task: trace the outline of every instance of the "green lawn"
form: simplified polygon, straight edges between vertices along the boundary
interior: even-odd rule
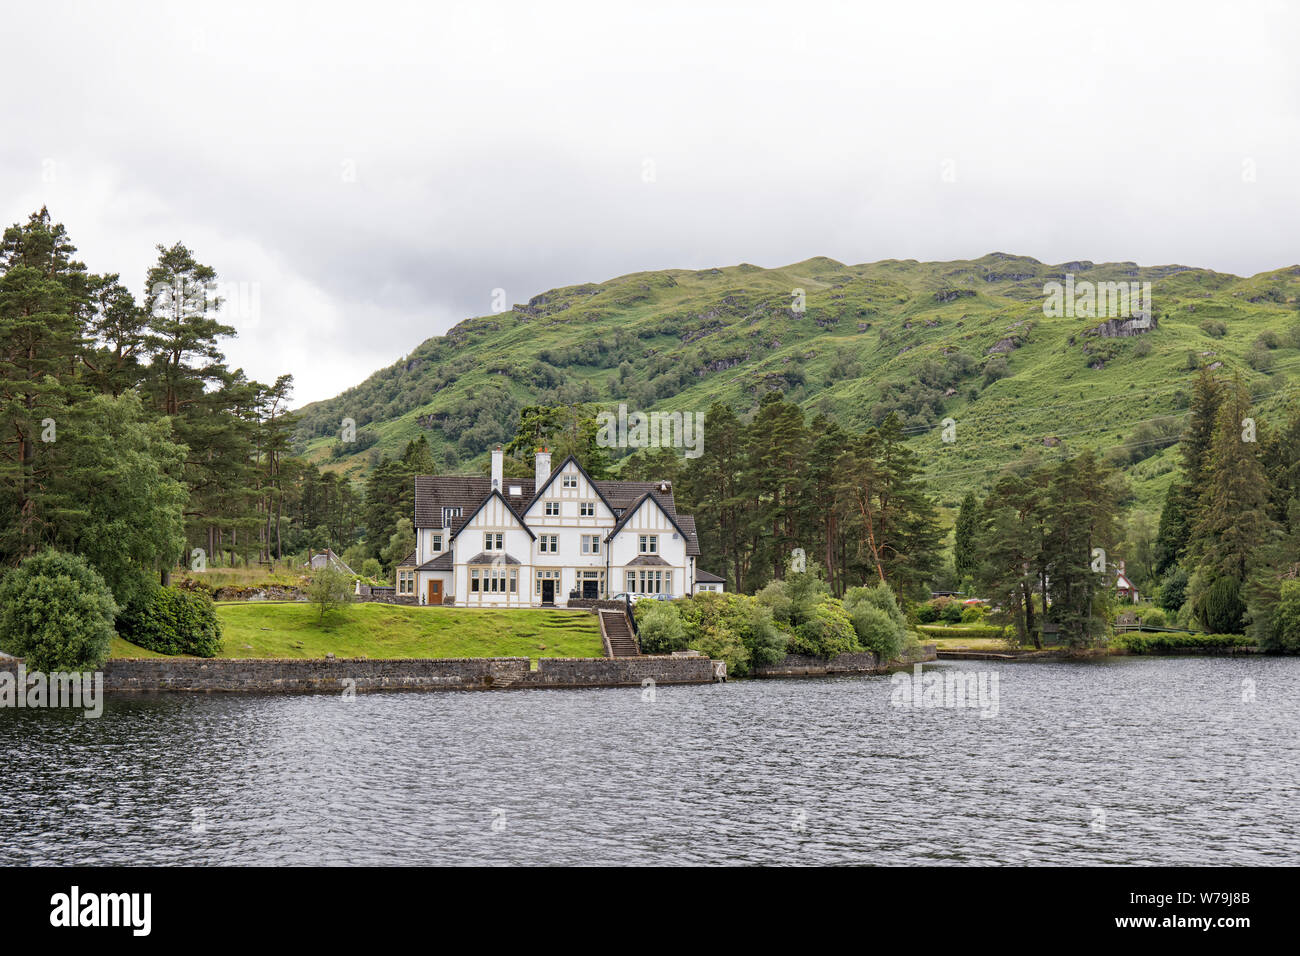
[[[603,647],[596,616],[582,611],[534,610],[504,610],[399,606],[369,603],[351,605],[319,622],[317,610],[308,604],[233,603],[216,605],[223,632],[222,658],[319,658],[332,651],[337,657],[397,658],[516,657],[602,657]],[[115,658],[161,656],[116,637],[110,655]]]

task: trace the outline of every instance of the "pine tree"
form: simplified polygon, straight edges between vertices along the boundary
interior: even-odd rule
[[[1208,460],[1189,551],[1196,563],[1192,598],[1203,622],[1210,604],[1220,608],[1242,591],[1254,572],[1267,561],[1282,532],[1269,512],[1269,490],[1258,440],[1258,427],[1251,417],[1250,396],[1239,377],[1225,387]],[[1224,627],[1224,614],[1216,612],[1216,627]],[[1230,629],[1238,630],[1242,622],[1234,620]],[[1218,584],[1226,578],[1232,585]]]
[[[41,496],[53,473],[49,445],[57,441],[59,421],[67,419],[66,411],[84,391],[76,381],[77,360],[86,342],[85,325],[91,295],[85,266],[72,258],[76,251],[62,224],[55,224],[44,207],[24,224],[6,229],[0,242],[0,431],[0,507],[4,516],[0,534],[0,557],[7,563],[33,552],[48,529]]]
[[[979,557],[976,548],[976,539],[978,535],[980,519],[979,514],[980,509],[978,501],[973,492],[968,492],[961,504],[954,529],[954,562],[959,578],[964,578],[974,573],[979,563]]]

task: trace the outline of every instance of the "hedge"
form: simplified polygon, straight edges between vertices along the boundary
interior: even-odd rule
[[[1117,636],[1116,643],[1130,652],[1136,654],[1220,649],[1255,646],[1255,641],[1243,634],[1194,634],[1172,633],[1147,633],[1135,632]]]
[[[1006,638],[1006,628],[991,626],[953,627],[938,625],[917,625],[916,629],[926,635],[933,637],[997,638]]]

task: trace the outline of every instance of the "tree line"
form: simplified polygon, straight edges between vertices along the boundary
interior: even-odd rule
[[[209,562],[270,561],[307,547],[323,547],[353,541],[361,528],[361,500],[348,481],[321,472],[292,453],[291,375],[263,384],[228,366],[220,345],[236,331],[222,320],[216,272],[182,243],[157,246],[158,257],[144,277],[145,293],[138,299],[117,274],[92,272],[79,259],[67,230],[44,208],[4,230],[0,249],[0,566],[12,566],[46,546],[80,554],[106,579],[121,605],[147,580],[189,565],[197,548]]]

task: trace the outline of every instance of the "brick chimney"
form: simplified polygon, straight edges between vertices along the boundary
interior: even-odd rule
[[[500,493],[502,489],[503,473],[503,451],[502,446],[497,445],[491,453],[491,489]]]
[[[536,451],[535,472],[536,489],[540,489],[541,487],[550,476],[551,472],[551,455],[547,446],[543,446]]]

